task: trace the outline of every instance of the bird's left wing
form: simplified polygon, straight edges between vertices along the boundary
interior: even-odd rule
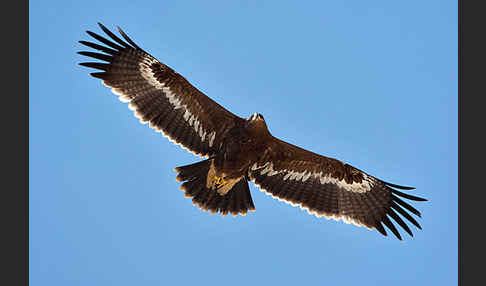
[[[129,108],[133,110],[142,123],[149,123],[149,126],[161,132],[172,141],[200,156],[209,157],[217,153],[226,132],[234,125],[236,120],[244,120],[228,111],[194,87],[182,76],[166,65],[162,63],[143,50],[137,45],[119,28],[118,29],[124,40],[118,37],[101,24],[99,24],[101,28],[111,39],[111,41],[95,33],[88,31],[87,33],[102,44],[84,41],[79,42],[100,52],[81,51],[77,53],[91,58],[98,59],[105,62],[91,62],[79,63],[84,66],[98,69],[100,72],[90,73],[94,77],[98,78],[116,94],[122,102],[129,102]]]
[[[396,189],[410,190],[414,188],[395,185],[378,179],[336,159],[325,157],[306,150],[272,137],[260,160],[249,168],[248,177],[264,191],[273,197],[295,206],[299,206],[310,213],[319,217],[323,216],[365,227],[370,229],[375,228],[383,235],[387,235],[382,223],[394,233],[397,238],[402,239],[392,221],[393,220],[412,236],[411,230],[398,214],[402,216],[417,227],[421,228],[418,223],[407,211],[420,217],[420,212],[398,197],[419,201],[425,201],[425,199],[400,192]]]

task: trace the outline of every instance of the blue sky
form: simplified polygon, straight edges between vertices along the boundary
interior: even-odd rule
[[[384,285],[457,285],[457,1],[169,1],[107,1],[30,1],[30,167],[30,285],[265,285]],[[412,193],[428,198],[430,202],[413,204],[422,212],[422,231],[413,228],[416,237],[400,241],[363,228],[318,218],[266,195],[251,184],[250,188],[257,211],[244,217],[222,217],[201,211],[182,195],[173,168],[200,160],[137,121],[129,109],[96,79],[88,76],[89,69],[76,65],[84,59],[75,52],[85,49],[76,41],[89,39],[86,30],[99,31],[97,21],[112,29],[119,25],[143,48],[184,76],[199,89],[237,115],[248,118],[255,111],[263,114],[273,135],[314,152],[342,160],[383,180],[418,188]]]

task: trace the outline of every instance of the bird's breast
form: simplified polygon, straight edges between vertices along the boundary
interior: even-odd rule
[[[237,130],[233,130],[226,139],[220,154],[221,156],[216,168],[223,170],[224,173],[239,174],[245,174],[247,169],[258,160],[259,156],[263,153],[261,149],[264,144],[256,137],[244,129]]]

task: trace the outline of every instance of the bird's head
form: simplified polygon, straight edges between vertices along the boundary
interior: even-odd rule
[[[256,113],[254,113],[247,119],[250,121],[260,121],[260,120],[264,122],[265,121],[263,116],[261,114],[254,112]]]
[[[262,115],[258,113],[253,113],[247,120],[247,126],[250,130],[254,130],[251,132],[257,132],[257,134],[265,134],[269,133],[266,123],[263,116]]]

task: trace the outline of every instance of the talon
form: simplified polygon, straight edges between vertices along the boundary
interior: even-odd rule
[[[224,181],[224,178],[220,177],[215,177],[215,183],[218,188],[226,184],[227,183],[225,179]]]

